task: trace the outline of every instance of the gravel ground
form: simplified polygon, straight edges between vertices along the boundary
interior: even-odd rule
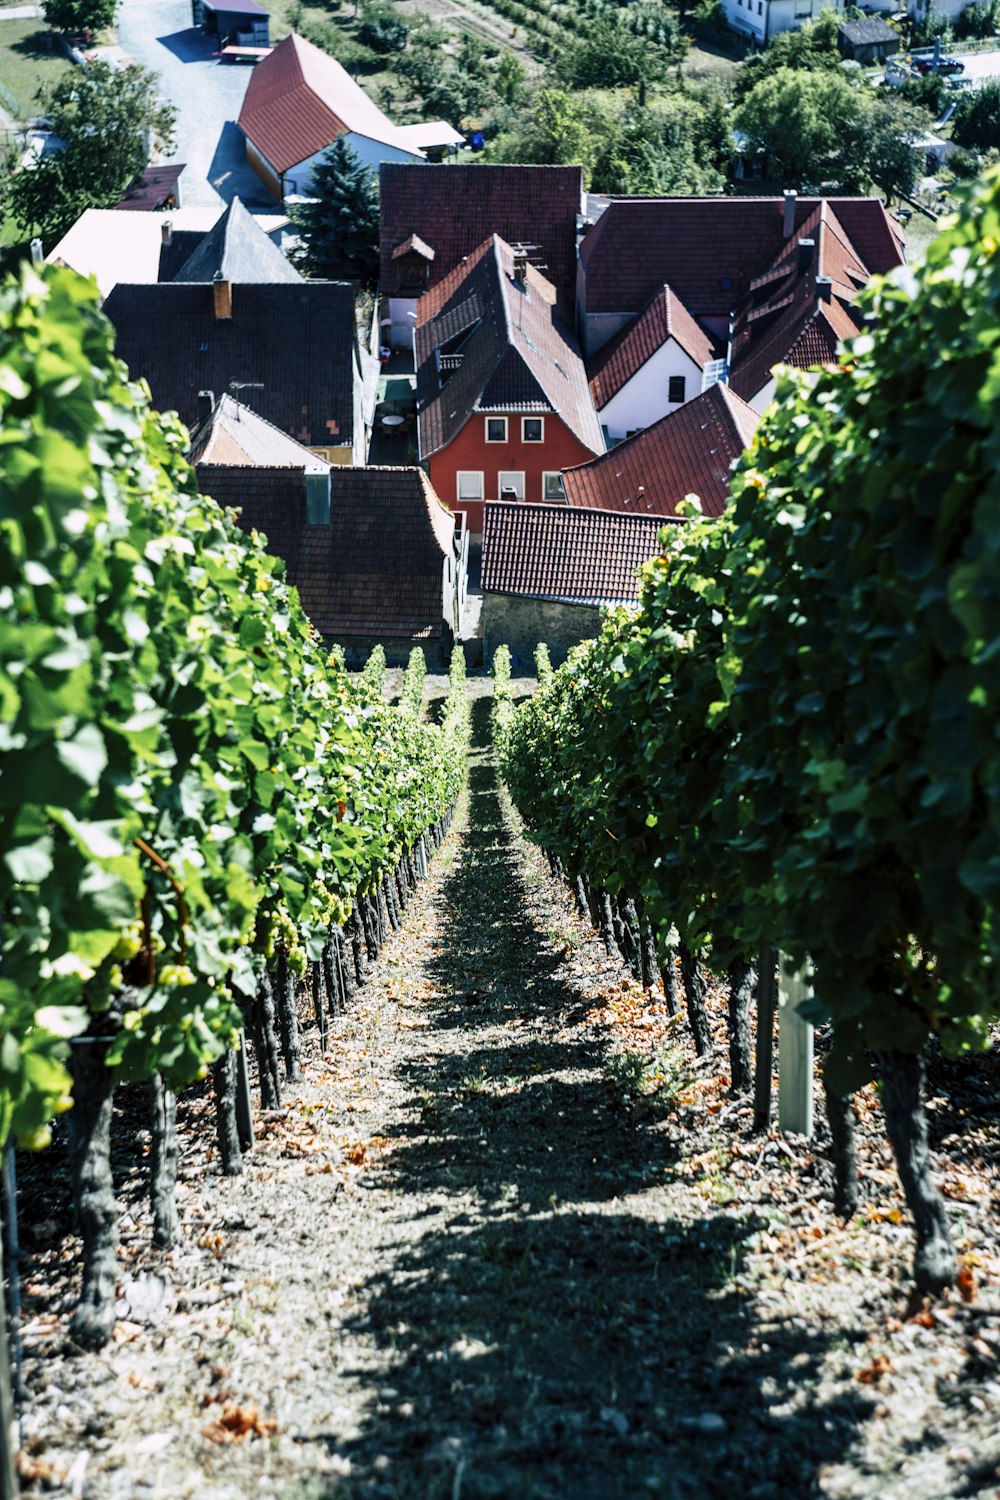
[[[210,1102],[195,1090],[183,1099],[182,1248],[154,1255],[143,1193],[143,1092],[122,1095],[115,1167],[123,1206],[120,1316],[111,1345],[97,1357],[73,1352],[64,1333],[78,1266],[58,1148],[24,1168],[26,1410],[21,1461],[28,1492],[120,1499],[424,1500],[745,1496],[749,1500],[1000,1496],[1000,1326],[996,1254],[998,1057],[934,1071],[932,1114],[966,1271],[966,1294],[931,1303],[907,1296],[911,1241],[872,1095],[861,1099],[865,1210],[844,1227],[833,1216],[823,1142],[750,1135],[748,1110],[728,1098],[722,1031],[711,1068],[698,1067],[683,1027],[609,959],[519,830],[484,749],[488,683],[472,680],[478,747],[454,828],[351,1013],[337,1021],[325,1056],[310,1042],[305,1083],[259,1122],[259,1142],[241,1179],[218,1178]]]

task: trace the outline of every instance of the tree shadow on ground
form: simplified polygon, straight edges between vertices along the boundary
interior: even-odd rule
[[[871,1399],[859,1389],[821,1404],[789,1405],[816,1377],[831,1340],[829,1329],[792,1324],[758,1333],[754,1298],[739,1278],[748,1242],[765,1224],[748,1214],[658,1193],[679,1153],[655,1111],[638,1122],[615,1107],[591,1028],[572,1027],[574,996],[557,974],[561,960],[533,918],[512,836],[503,816],[492,766],[481,762],[472,769],[470,829],[441,891],[452,921],[434,969],[426,1052],[407,1067],[423,1113],[386,1158],[382,1186],[431,1201],[418,1239],[404,1226],[385,1271],[366,1284],[341,1333],[388,1354],[388,1385],[370,1393],[361,1432],[346,1445],[331,1431],[329,1443],[351,1459],[352,1474],[336,1495],[434,1500],[522,1497],[596,1500],[655,1495],[687,1500],[742,1491],[750,1500],[815,1495],[818,1467],[843,1456]],[[449,1052],[457,1026],[477,1033],[472,1048]],[[475,704],[476,740],[483,746],[490,701]],[[344,1372],[363,1386],[372,1377],[359,1365]]]

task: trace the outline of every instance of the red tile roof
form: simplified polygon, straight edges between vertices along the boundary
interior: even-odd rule
[[[803,223],[800,233],[781,252],[766,272],[754,280],[734,323],[730,379],[733,389],[746,400],[753,400],[770,380],[773,367],[781,362],[803,368],[834,361],[838,342],[855,336],[861,323],[852,306],[858,290],[869,280],[869,270],[849,239],[829,201],[821,201]],[[805,261],[806,247],[800,241],[813,240],[812,254]],[[817,277],[827,278],[825,288]]]
[[[728,197],[683,198],[615,198],[580,243],[580,257],[585,273],[586,312],[638,312],[657,288],[667,283],[695,317],[726,316],[747,291],[752,280],[773,262],[783,247],[784,200],[780,198]],[[881,274],[902,263],[902,236],[878,198],[827,199],[852,244],[872,272]],[[794,238],[801,237],[801,226],[821,200],[800,197],[796,202]]]
[[[431,288],[492,235],[530,246],[529,258],[555,286],[560,313],[569,324],[574,320],[576,275],[576,224],[582,195],[582,172],[580,166],[542,166],[451,164],[413,166],[386,163],[381,166],[381,290],[386,295],[408,295],[397,279],[399,270],[392,256],[414,234],[436,253],[428,276]]]
[[[238,122],[243,131],[278,173],[283,173],[328,147],[342,134],[356,133],[415,156],[420,154],[335,59],[293,32],[258,63],[251,76]]]
[[[588,363],[592,397],[599,411],[620,391],[661,347],[672,337],[700,368],[725,352],[716,348],[713,338],[701,327],[668,285],[657,289],[638,318],[628,325],[599,350]]]
[[[556,412],[566,427],[594,454],[604,451],[603,436],[591,398],[586,373],[575,338],[560,322],[553,308],[554,289],[538,271],[528,265],[523,289],[514,283],[514,251],[495,235],[472,252],[467,265],[460,266],[419,301],[416,340],[419,451],[424,459],[449,444],[475,411],[517,411]],[[441,387],[439,380],[438,351],[461,341],[460,364]]]
[[[179,196],[178,184],[185,169],[185,163],[149,166],[131,181],[123,198],[116,206],[119,210],[142,211],[156,211],[161,209],[169,202],[176,202]]]
[[[297,586],[307,615],[325,639],[348,643],[353,639],[436,641],[445,635],[442,559],[454,555],[454,518],[441,504],[423,472],[415,468],[331,467],[331,524],[317,525],[306,522],[305,469],[199,465],[196,470],[199,488],[222,504],[240,508],[239,523],[244,530],[256,529],[266,534],[269,551],[285,560],[290,581]]]
[[[731,466],[750,443],[759,422],[757,414],[725,385],[717,384],[592,462],[562,472],[567,501],[573,507],[597,508],[640,516],[675,517],[677,503],[693,492],[701,499],[704,515],[721,515],[728,499]]]
[[[518,595],[577,603],[601,604],[632,601],[638,597],[637,568],[660,553],[659,533],[663,518],[614,513],[598,509],[573,509],[559,505],[486,502],[482,557],[482,591]]]

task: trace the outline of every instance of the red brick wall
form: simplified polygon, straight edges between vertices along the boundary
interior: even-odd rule
[[[467,514],[469,532],[480,536],[483,528],[483,503],[458,500],[457,475],[459,471],[483,471],[484,499],[499,500],[498,472],[524,471],[524,500],[539,503],[543,498],[543,472],[555,472],[587,461],[596,456],[568,430],[559,418],[551,413],[537,413],[544,421],[544,440],[540,443],[522,441],[522,417],[530,414],[517,412],[507,415],[507,442],[486,443],[486,417],[475,413],[449,445],[432,456],[429,462],[430,479],[437,494],[451,509],[463,509]]]

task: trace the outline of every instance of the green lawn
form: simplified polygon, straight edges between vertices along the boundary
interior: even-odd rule
[[[17,116],[23,120],[38,111],[36,96],[40,87],[56,84],[73,66],[53,41],[53,51],[48,50],[49,33],[38,19],[0,20],[0,90],[0,105],[9,111],[13,108],[10,99],[15,103]]]

